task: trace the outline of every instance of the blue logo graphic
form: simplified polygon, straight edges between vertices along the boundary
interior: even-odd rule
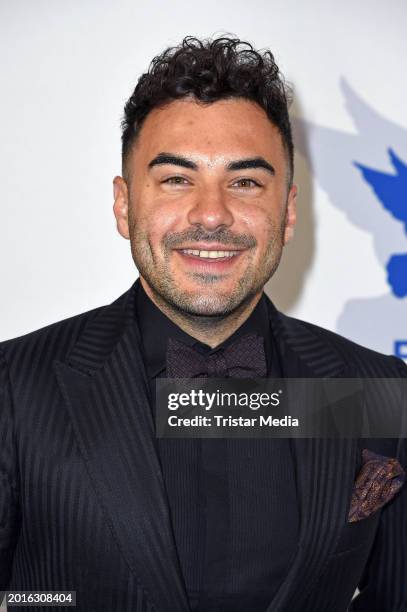
[[[400,340],[395,342],[395,355],[405,360],[407,360],[407,340]]]
[[[405,232],[407,233],[407,167],[391,148],[388,153],[396,174],[390,174],[378,171],[367,167],[355,161],[354,165],[360,169],[365,180],[372,188],[374,192],[385,209],[396,219],[404,223]],[[394,255],[390,258],[386,266],[388,275],[387,278],[390,285],[395,296],[401,298],[407,296],[407,253]]]
[[[369,234],[372,240],[372,261],[367,270],[361,269],[355,252],[355,268],[348,271],[352,281],[359,272],[362,282],[365,275],[374,272],[376,277],[381,273],[388,288],[387,293],[371,297],[354,297],[346,301],[337,321],[337,332],[363,345],[388,354],[393,353],[407,361],[407,129],[381,115],[355,92],[343,78],[341,84],[346,107],[355,129],[347,132],[326,127],[299,119],[292,120],[297,148],[308,162],[311,171],[319,184],[329,197],[330,203],[345,215],[348,222],[359,230]],[[343,245],[346,249],[346,236]]]

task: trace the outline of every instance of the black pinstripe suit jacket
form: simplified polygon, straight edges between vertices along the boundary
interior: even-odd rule
[[[85,612],[117,611],[148,612],[187,612],[189,608],[174,542],[163,480],[155,447],[151,412],[147,407],[147,382],[134,315],[134,286],[111,304],[57,323],[0,345],[0,590],[76,590],[78,610]],[[346,523],[360,450],[356,440],[324,439],[295,439],[295,450],[301,521],[298,548],[290,569],[266,612],[342,612],[346,610],[372,612],[399,612],[407,610],[407,486],[384,508],[358,523]],[[284,316],[268,301],[270,320],[282,357],[284,375],[290,377],[405,377],[407,369],[400,360],[375,353],[321,328]],[[397,457],[407,467],[406,447],[395,440],[372,440],[370,448],[382,454]],[[357,585],[362,593],[350,603]]]

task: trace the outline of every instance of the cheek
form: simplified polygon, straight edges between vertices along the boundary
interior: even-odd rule
[[[177,213],[177,207],[172,203],[168,203],[157,191],[153,184],[147,183],[139,190],[135,189],[131,196],[131,217],[136,229],[141,229],[148,234],[164,232],[174,224]]]
[[[274,234],[276,229],[279,225],[278,221],[274,218],[273,212],[271,206],[267,207],[263,206],[253,207],[240,217],[241,225],[245,233],[254,237],[258,243],[258,247],[262,248],[270,241],[270,237]]]
[[[145,213],[136,220],[136,226],[142,229],[143,233],[147,238],[153,248],[157,248],[162,242],[164,237],[169,233],[179,231],[183,228],[182,223],[182,219],[179,211],[173,206],[154,206],[145,211]]]

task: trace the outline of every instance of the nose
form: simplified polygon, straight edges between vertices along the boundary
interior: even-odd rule
[[[221,226],[231,226],[234,220],[233,215],[226,202],[226,196],[220,187],[215,187],[211,188],[207,188],[198,195],[195,203],[190,209],[188,213],[188,222],[192,225],[200,225],[205,228],[212,231]]]

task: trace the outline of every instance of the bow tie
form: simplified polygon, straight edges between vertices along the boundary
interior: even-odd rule
[[[166,377],[173,378],[214,377],[221,378],[233,377],[244,378],[265,377],[267,372],[263,337],[250,333],[238,339],[226,347],[218,350],[210,355],[204,355],[193,348],[173,338],[169,338],[166,357]]]

